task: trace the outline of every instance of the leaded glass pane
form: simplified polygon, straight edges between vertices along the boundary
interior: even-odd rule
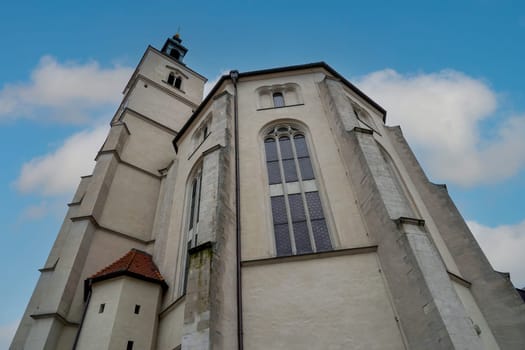
[[[291,255],[292,251],[289,232],[288,225],[287,223],[283,224],[274,225],[275,240],[276,244],[276,248],[277,256],[282,256]]]
[[[315,192],[309,192],[305,193],[307,204],[309,211],[311,221],[312,220],[320,219],[324,219],[324,216],[320,198],[319,194],[316,190]]]
[[[286,136],[284,137],[280,137],[279,139],[279,143],[281,154],[282,159],[292,159],[294,158],[291,144],[290,138]]]
[[[324,251],[331,250],[332,246],[325,219],[320,219],[318,220],[311,220],[311,224],[316,247],[316,251]]]
[[[278,160],[278,156],[276,144],[275,140],[272,138],[270,138],[265,140],[265,144],[266,158],[267,161],[276,161]]]
[[[313,252],[313,245],[315,241],[315,251],[322,251],[331,250],[332,246],[319,195],[312,181],[315,177],[304,134],[295,134],[298,130],[286,125],[280,125],[272,131],[281,135],[277,140],[269,135],[265,142],[265,147],[269,181],[270,185],[282,183],[282,176],[287,184],[288,194],[283,196],[281,192],[270,191],[274,195],[271,200],[277,255],[303,254]],[[290,190],[291,183],[295,183],[298,188]],[[298,182],[299,169],[303,183]],[[295,244],[295,251],[292,251],[292,239]],[[306,189],[313,192],[300,192]],[[284,172],[281,177],[281,167]],[[270,189],[276,187],[271,185]]]
[[[301,221],[299,222],[294,222],[293,225],[294,236],[297,254],[312,253],[312,248],[310,238],[306,221]]]
[[[309,180],[314,179],[314,175],[312,167],[310,160],[310,158],[306,157],[304,158],[299,158],[298,160],[302,178],[302,180]]]
[[[298,181],[298,179],[295,162],[294,159],[287,159],[289,160],[284,160],[282,161],[285,178],[285,182],[293,182]]]
[[[270,185],[275,184],[277,184],[282,182],[280,172],[279,163],[278,161],[274,161],[272,162],[267,162],[267,167],[269,182]]]
[[[272,212],[274,225],[286,223],[288,222],[288,218],[287,218],[285,202],[284,196],[276,196],[271,198]]]
[[[294,140],[296,151],[297,157],[301,158],[302,157],[307,157],[309,156],[307,147],[305,139],[303,135],[299,134],[294,136]]]
[[[306,217],[302,198],[301,194],[293,194],[288,196],[292,222],[305,221]]]

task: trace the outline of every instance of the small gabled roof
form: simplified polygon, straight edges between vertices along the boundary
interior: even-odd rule
[[[124,275],[159,284],[165,289],[168,287],[163,277],[154,262],[151,255],[143,251],[136,249],[132,249],[119,259],[88,278],[86,282],[91,283]]]

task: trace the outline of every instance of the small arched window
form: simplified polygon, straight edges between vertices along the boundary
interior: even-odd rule
[[[276,250],[277,256],[281,256],[310,253],[331,250],[332,245],[318,190],[305,136],[301,131],[289,125],[279,125],[271,130],[266,136],[264,140],[267,167],[270,190],[270,195]]]
[[[167,84],[172,85],[173,85],[175,80],[175,76],[173,72],[170,72],[167,80]]]
[[[182,81],[183,80],[179,77],[178,76],[175,80],[175,82],[173,84],[174,87],[178,89],[182,88],[181,87]]]
[[[285,106],[285,102],[284,97],[282,92],[275,92],[272,94],[274,107],[283,107]]]

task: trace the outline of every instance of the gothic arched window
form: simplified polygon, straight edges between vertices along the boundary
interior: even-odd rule
[[[264,141],[271,200],[273,226],[277,256],[282,256],[332,250],[332,245],[318,190],[306,140],[304,133],[290,125],[277,125],[265,137]]]
[[[200,168],[194,174],[189,182],[188,195],[188,203],[186,233],[186,237],[185,241],[186,247],[184,254],[185,255],[184,262],[184,267],[181,271],[181,280],[182,282],[180,290],[180,295],[185,294],[189,269],[189,250],[197,245],[198,229],[200,210],[201,192],[202,176],[202,172]]]

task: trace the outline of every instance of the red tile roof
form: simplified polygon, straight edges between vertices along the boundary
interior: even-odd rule
[[[153,260],[151,255],[145,252],[136,249],[132,249],[122,257],[90,277],[89,279],[93,282],[107,279],[123,275],[126,275],[161,284],[165,288],[167,285]]]

